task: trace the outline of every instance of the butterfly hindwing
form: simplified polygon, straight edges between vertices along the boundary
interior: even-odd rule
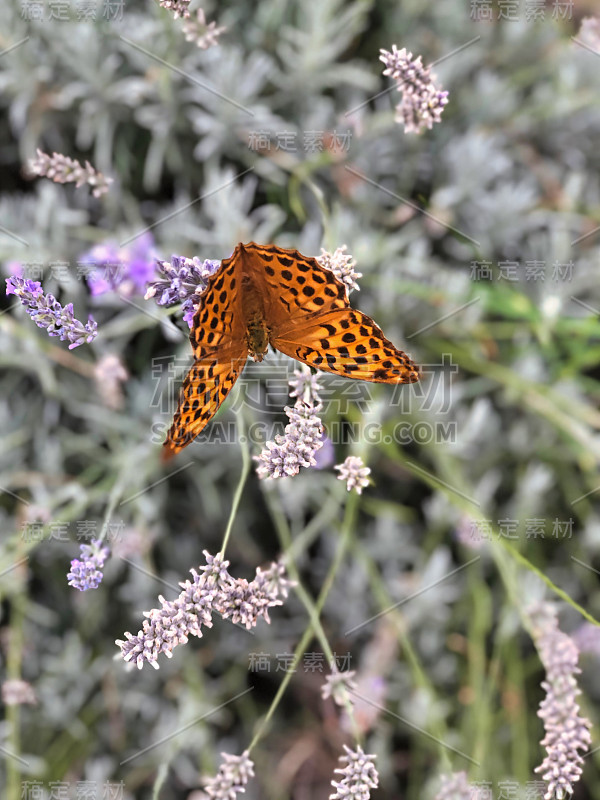
[[[239,262],[235,251],[232,257],[223,261],[218,271],[209,278],[193,320],[190,335],[195,361],[184,380],[179,398],[178,408],[164,444],[163,459],[167,460],[186,446],[206,427],[233,386],[243,368],[247,355],[241,306],[241,281],[239,275]]]
[[[241,348],[231,346],[219,352],[208,353],[203,360],[196,360],[183,382],[179,398],[178,408],[164,444],[163,460],[167,460],[193,441],[206,426],[230,391],[242,370],[246,360],[246,351]]]
[[[366,315],[354,309],[347,308],[315,316],[304,326],[297,328],[288,328],[272,338],[272,344],[278,350],[317,369],[361,380],[385,383],[412,383],[419,379],[418,367],[405,353],[395,347],[384,335],[380,328]]]

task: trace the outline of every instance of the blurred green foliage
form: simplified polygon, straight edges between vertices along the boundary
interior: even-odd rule
[[[3,394],[0,403],[0,511],[2,515],[0,648],[4,678],[21,676],[34,686],[39,705],[9,708],[0,728],[0,746],[23,759],[4,758],[9,800],[16,800],[21,780],[125,782],[125,797],[148,798],[167,798],[187,798],[205,772],[215,772],[220,752],[242,753],[282,680],[274,656],[294,650],[309,620],[300,598],[294,596],[251,636],[223,621],[154,670],[131,673],[115,655],[114,639],[141,627],[142,615],[220,545],[240,472],[240,447],[205,438],[166,469],[159,462],[160,437],[174,409],[156,405],[175,393],[159,365],[172,356],[189,360],[188,332],[169,323],[177,317],[136,297],[126,303],[115,293],[94,301],[76,272],[77,258],[95,242],[127,240],[151,225],[160,253],[223,259],[239,241],[275,242],[311,254],[346,243],[364,276],[352,300],[433,376],[422,386],[403,386],[400,406],[390,387],[364,387],[354,403],[341,404],[339,383],[332,389],[324,420],[330,431],[342,420],[383,432],[349,446],[336,442],[336,464],[355,451],[371,466],[374,485],[361,496],[350,531],[343,489],[332,471],[304,471],[292,481],[269,486],[249,475],[228,550],[234,574],[252,576],[256,566],[288,551],[310,596],[317,596],[344,529],[350,546],[323,610],[323,625],[334,652],[351,654],[351,666],[368,678],[374,659],[380,694],[367,750],[378,754],[382,798],[417,799],[434,792],[439,771],[467,770],[472,781],[517,781],[525,788],[542,756],[537,710],[543,673],[520,616],[529,601],[554,594],[515,554],[520,554],[593,616],[600,617],[598,479],[599,454],[600,260],[600,118],[598,58],[573,42],[581,8],[568,19],[526,20],[523,3],[518,21],[472,19],[469,4],[379,0],[205,4],[207,18],[227,27],[219,46],[202,52],[182,37],[180,23],[154,2],[127,2],[121,20],[23,20],[23,5],[14,0],[0,5],[0,103],[6,124],[0,126],[0,256],[9,275],[12,262],[43,265],[43,287],[99,321],[98,341],[70,353],[14,307],[0,317]],[[320,700],[321,673],[298,670],[254,755],[257,776],[247,798],[325,798],[344,736],[335,709]],[[423,55],[451,96],[440,125],[420,137],[406,136],[394,120],[395,93],[382,75],[377,51],[394,43]],[[37,147],[90,161],[116,182],[101,202],[82,189],[25,180],[21,168]],[[65,585],[69,559],[76,555],[78,523],[111,523],[118,536],[104,582],[96,592],[80,594]],[[249,426],[274,416],[242,401],[252,385],[266,403],[270,390],[258,364],[217,420]],[[107,353],[119,355],[130,374],[119,409],[104,404],[93,367]],[[394,442],[397,423],[455,424],[453,441]],[[584,662],[582,706],[593,721],[600,692],[597,663]],[[349,135],[348,149],[304,148],[307,131]],[[580,796],[600,798],[597,755],[587,758]],[[271,672],[248,671],[249,653],[270,653]],[[583,621],[578,610],[561,604],[563,629],[571,632]],[[346,631],[400,602],[396,609],[351,635]],[[35,519],[45,524],[42,542],[24,534]],[[271,355],[268,375],[285,374],[285,360]],[[295,151],[276,147],[284,132],[295,135]],[[250,686],[255,690],[213,714],[209,712]],[[502,277],[505,262],[518,262],[515,281]],[[270,138],[270,149],[249,146],[259,133]],[[484,519],[491,541],[474,541]],[[532,535],[531,520],[541,519],[545,536]],[[68,262],[66,275],[50,266]]]

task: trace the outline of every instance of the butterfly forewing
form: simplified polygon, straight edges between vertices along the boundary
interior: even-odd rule
[[[247,357],[241,301],[241,286],[235,254],[231,258],[223,261],[219,270],[209,279],[200,304],[195,314],[190,334],[195,360],[185,379],[180,393],[178,407],[163,450],[163,460],[167,460],[186,446],[204,429],[230,391],[243,368]]]
[[[178,406],[173,423],[168,433],[162,459],[167,460],[193,441],[209,422],[231,390],[243,368],[247,357],[247,350],[230,346],[216,353],[209,354],[202,360],[196,361],[186,376],[180,393]]]
[[[301,326],[305,320],[328,311],[346,308],[348,304],[345,286],[331,271],[324,268],[313,258],[305,256],[295,250],[290,250],[272,246],[260,246],[253,243],[244,246],[244,251],[252,261],[257,281],[261,281],[265,304],[265,316],[272,331],[281,331],[288,327]]]

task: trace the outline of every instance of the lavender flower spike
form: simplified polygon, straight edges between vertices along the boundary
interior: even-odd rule
[[[346,755],[340,757],[339,761],[346,766],[333,770],[345,777],[339,782],[334,780],[330,783],[337,790],[329,795],[329,800],[346,800],[350,798],[358,800],[369,800],[371,789],[377,788],[379,779],[374,763],[375,755],[366,755],[359,745],[355,751],[344,745]]]
[[[321,688],[321,697],[325,700],[331,697],[337,705],[341,706],[345,705],[346,701],[353,702],[348,693],[352,691],[356,691],[357,686],[354,680],[356,674],[354,670],[348,670],[340,671],[334,667],[329,675],[325,677],[325,681]]]
[[[206,288],[208,278],[220,268],[221,262],[217,260],[206,260],[202,261],[196,257],[192,259],[176,255],[172,255],[170,263],[165,261],[157,261],[157,267],[163,277],[148,284],[145,299],[155,298],[158,305],[165,306],[182,303],[183,317],[191,329],[193,317],[200,301],[200,296]]]
[[[224,560],[220,554],[213,557],[205,550],[206,565],[191,571],[193,579],[180,583],[183,590],[175,600],[167,601],[160,595],[161,608],[144,613],[145,619],[137,637],[126,631],[124,640],[117,640],[116,644],[120,647],[125,661],[134,661],[140,670],[146,662],[158,670],[158,656],[162,653],[171,658],[173,649],[179,644],[186,643],[189,636],[202,637],[202,627],[212,627],[212,613],[219,613],[223,618],[244,625],[248,630],[256,625],[261,616],[269,623],[268,609],[283,604],[279,597],[285,598],[292,583],[285,578],[283,564],[274,563],[264,572],[259,568],[253,581],[233,578],[228,571],[229,562]]]
[[[322,248],[321,253],[316,259],[321,266],[332,271],[336,278],[345,284],[348,296],[352,290],[359,290],[357,280],[362,277],[362,273],[358,272],[354,269],[356,264],[352,256],[346,253],[347,245],[342,245],[332,254]]]
[[[190,17],[189,7],[191,0],[158,0],[160,6],[173,12],[175,20],[180,17],[186,19]]]
[[[204,780],[204,788],[207,795],[215,800],[235,800],[235,794],[246,792],[244,788],[254,776],[254,765],[249,756],[249,752],[245,751],[240,757],[226,753],[221,753],[223,761],[216,776]]]
[[[28,165],[30,172],[34,175],[47,177],[57,183],[63,184],[68,183],[75,183],[77,189],[86,183],[93,188],[93,196],[98,197],[107,192],[113,179],[95,170],[89,162],[85,161],[85,167],[78,161],[67,156],[54,152],[51,156],[38,149],[36,159],[31,159]]]
[[[183,27],[184,36],[186,40],[195,42],[199,48],[204,50],[219,44],[218,37],[227,29],[224,27],[217,27],[214,21],[207,23],[204,10],[200,7],[196,12],[196,18],[190,17],[185,19]]]
[[[74,317],[72,304],[62,307],[52,294],[45,295],[40,282],[21,278],[16,276],[12,276],[6,279],[7,286],[6,294],[17,296],[35,323],[42,328],[46,328],[49,336],[58,336],[61,341],[68,340],[70,350],[84,343],[91,343],[97,337],[97,323],[90,315],[85,325]]]
[[[296,370],[289,384],[291,390],[290,395],[297,398],[294,407],[286,406],[284,410],[290,421],[282,434],[276,435],[274,440],[267,442],[259,455],[253,458],[259,462],[256,470],[260,479],[271,478],[290,477],[298,474],[300,467],[316,467],[315,453],[324,445],[323,424],[318,415],[323,407],[320,401],[320,388],[317,376],[313,376],[309,368],[304,366],[300,370]]]
[[[284,409],[290,421],[285,430],[284,435],[276,435],[275,440],[267,442],[260,454],[253,459],[260,461],[256,471],[260,479],[271,478],[290,477],[298,474],[300,467],[309,467],[316,466],[315,454],[323,445],[323,425],[318,415],[322,409],[322,403],[314,406],[298,401],[293,408],[288,406]]]
[[[547,754],[542,764],[535,769],[548,784],[544,800],[552,800],[570,797],[573,792],[573,785],[581,777],[583,760],[579,751],[587,752],[591,743],[590,722],[581,715],[576,699],[580,693],[575,676],[581,671],[577,665],[579,653],[574,641],[559,629],[555,607],[548,603],[541,603],[526,612],[532,623],[534,640],[541,660],[546,670],[546,680],[540,685],[547,692],[538,712],[544,723],[545,736],[542,742]]]
[[[93,539],[90,545],[84,544],[80,546],[80,558],[83,560],[75,559],[71,560],[71,569],[67,576],[69,580],[68,584],[82,591],[86,591],[90,589],[96,589],[102,581],[104,564],[109,555],[109,549],[101,546],[101,542]]]
[[[335,466],[334,469],[339,470],[338,479],[346,481],[348,491],[355,490],[358,494],[362,494],[362,489],[367,487],[370,483],[368,476],[371,470],[365,466],[361,458],[357,456],[348,456],[343,463]]]
[[[434,122],[440,122],[443,110],[448,101],[448,92],[438,88],[434,82],[434,76],[431,72],[431,67],[424,67],[420,56],[414,59],[412,53],[403,48],[399,51],[394,43],[391,52],[380,49],[380,60],[387,66],[382,74],[391,76],[397,83],[397,89],[402,92],[402,100],[396,109],[396,120],[403,124],[405,133],[413,132],[420,133],[424,128],[431,129]]]

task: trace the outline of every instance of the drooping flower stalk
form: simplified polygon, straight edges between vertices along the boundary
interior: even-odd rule
[[[398,91],[402,92],[402,100],[396,108],[396,120],[403,124],[405,133],[419,133],[426,129],[431,129],[434,123],[441,121],[441,115],[445,106],[448,102],[448,92],[440,89],[435,83],[431,68],[423,65],[421,56],[415,57],[403,47],[400,51],[394,43],[391,52],[384,49],[380,49],[380,59],[385,65],[384,75],[390,76],[396,81]]]
[[[77,189],[86,184],[93,188],[92,194],[97,198],[107,192],[113,179],[98,172],[87,160],[84,167],[77,160],[55,152],[51,155],[45,153],[38,148],[36,158],[29,160],[28,168],[32,175],[46,177],[59,184],[75,183]]]
[[[136,636],[126,631],[124,640],[116,640],[125,661],[134,661],[140,670],[146,662],[158,670],[158,656],[163,653],[170,658],[175,647],[188,641],[189,636],[202,637],[202,627],[212,627],[212,614],[217,613],[234,623],[243,625],[248,629],[253,628],[261,617],[270,622],[268,609],[282,604],[281,598],[286,598],[292,582],[285,577],[285,571],[282,563],[273,563],[267,571],[257,569],[255,578],[250,582],[244,579],[234,579],[228,571],[229,562],[224,560],[220,555],[212,556],[205,550],[206,565],[191,571],[192,579],[179,584],[183,590],[175,600],[169,601],[159,595],[161,607],[144,613],[145,618],[142,628]]]
[[[86,591],[92,589],[96,589],[100,584],[103,578],[103,570],[106,559],[109,557],[110,552],[108,548],[102,546],[100,541],[96,540],[92,540],[90,544],[82,544],[80,547],[80,558],[71,560],[71,570],[67,575],[69,584],[81,591]]]
[[[70,303],[63,307],[51,293],[45,294],[40,282],[14,276],[6,279],[7,288],[5,294],[17,296],[27,312],[39,328],[45,328],[50,336],[59,337],[61,341],[70,341],[69,350],[85,343],[91,343],[97,336],[97,323],[90,315],[85,325],[74,317],[73,305]]]

